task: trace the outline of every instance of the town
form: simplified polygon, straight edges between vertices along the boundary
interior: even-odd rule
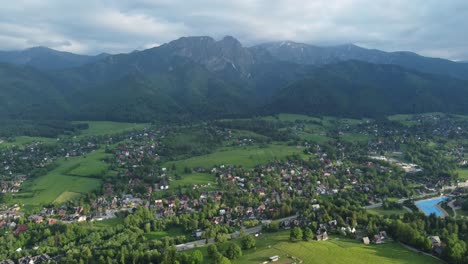
[[[397,241],[414,250],[445,259],[464,258],[444,250],[448,245],[463,244],[466,234],[467,196],[466,157],[468,120],[461,117],[442,117],[437,113],[409,117],[393,117],[383,121],[280,116],[256,120],[231,120],[192,124],[148,125],[143,128],[100,135],[83,136],[79,135],[62,136],[48,143],[39,140],[19,146],[0,147],[0,154],[3,160],[0,178],[3,205],[0,209],[1,244],[6,246],[0,252],[3,263],[45,263],[55,261],[69,263],[81,258],[79,252],[93,249],[93,254],[81,259],[107,262],[115,257],[109,244],[96,247],[88,230],[95,230],[95,234],[115,238],[118,244],[120,235],[132,240],[144,242],[132,251],[116,253],[123,264],[133,258],[169,263],[175,260],[188,263],[200,253],[196,248],[209,245],[214,252],[207,256],[217,263],[225,258],[233,260],[240,257],[231,242],[253,236],[254,241],[274,233],[288,232],[291,241],[308,240],[324,241],[341,237],[354,240],[364,245],[392,244]],[[63,166],[68,168],[59,172],[71,179],[89,180],[100,184],[84,193],[74,189],[65,189],[50,199],[29,183],[46,177]],[[450,199],[437,207],[441,214],[428,214],[413,201],[443,196]],[[82,237],[74,246],[66,243],[76,235]],[[229,248],[224,253],[212,247]],[[247,253],[253,247],[243,246]],[[32,201],[44,198],[45,203]],[[67,193],[77,194],[65,199]],[[134,234],[127,234],[127,230],[135,230]],[[414,226],[418,221],[426,225]],[[98,166],[95,171],[87,166]],[[100,226],[113,228],[107,231]]]

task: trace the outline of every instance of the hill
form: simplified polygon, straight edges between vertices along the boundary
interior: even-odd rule
[[[97,61],[108,56],[108,54],[100,54],[96,56],[79,55],[67,52],[58,51],[44,47],[34,47],[20,51],[0,51],[0,62],[8,63],[21,66],[30,66],[40,70],[56,70],[81,66],[85,64]]]
[[[10,118],[13,119],[62,119],[66,117],[66,112],[69,110],[67,102],[65,102],[63,95],[51,77],[32,68],[27,68],[4,64],[0,64],[0,119]]]
[[[351,44],[327,47],[321,47],[300,43],[286,41],[284,42],[277,42],[262,44],[251,48],[254,50],[266,50],[274,57],[281,60],[302,64],[323,65],[342,61],[357,60],[377,64],[389,64],[398,65],[413,70],[428,73],[443,75],[468,80],[468,65],[459,63],[444,59],[424,57],[412,52],[386,52],[374,49],[367,49]]]
[[[417,113],[437,111],[459,113],[468,112],[468,105],[463,98],[468,97],[468,82],[444,76],[426,74],[407,70],[401,67],[393,65],[378,65],[356,61],[348,61],[324,66],[311,73],[308,78],[298,81],[277,93],[268,108],[269,112],[283,112],[351,116],[375,116],[394,113]]]
[[[250,48],[244,47],[238,40],[229,36],[217,41],[207,36],[181,38],[155,48],[119,55],[104,55],[100,58],[63,53],[42,48],[26,50],[40,59],[0,65],[0,119],[45,119],[131,121],[146,122],[158,119],[205,119],[234,116],[249,116],[266,113],[271,114],[283,112],[336,115],[363,116],[434,111],[457,113],[468,113],[467,103],[461,98],[466,98],[468,86],[462,77],[467,78],[468,64],[457,63],[444,60],[428,58],[409,53],[387,53],[375,50],[368,50],[352,45],[324,48],[290,42],[262,45]]]

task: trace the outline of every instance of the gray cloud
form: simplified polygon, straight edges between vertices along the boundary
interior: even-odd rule
[[[167,42],[182,36],[197,35],[207,35],[219,38],[225,35],[233,35],[246,45],[253,45],[264,41],[290,40],[320,45],[333,45],[347,43],[353,43],[366,47],[389,51],[402,50],[414,51],[423,55],[455,59],[468,59],[468,35],[465,28],[468,23],[468,0],[411,0],[286,0],[239,0],[235,1],[201,0],[194,1],[178,0],[82,0],[78,1],[66,0],[17,0],[10,3],[3,3],[0,12],[0,49],[5,50],[19,49],[40,45],[62,50],[85,54],[95,54],[101,52],[118,53],[147,48]]]

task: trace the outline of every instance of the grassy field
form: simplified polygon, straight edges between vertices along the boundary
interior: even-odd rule
[[[70,200],[72,200],[80,197],[81,195],[80,193],[65,191],[66,192],[62,192],[53,202],[53,203],[60,204]]]
[[[176,236],[187,235],[187,234],[183,232],[182,228],[171,228],[170,230],[154,232],[151,232],[144,235],[148,240],[157,240],[167,236],[173,237]]]
[[[51,144],[56,142],[56,139],[41,137],[36,137],[22,136],[18,136],[20,137],[16,137],[13,142],[8,142],[4,141],[4,142],[0,144],[0,148],[3,147],[21,146],[34,142],[41,142],[49,144],[50,143]]]
[[[400,114],[398,115],[393,115],[388,117],[389,120],[398,122],[399,123],[406,126],[413,126],[418,124],[417,122],[413,120],[413,115],[405,114]]]
[[[30,206],[34,206],[51,203],[62,203],[68,200],[77,198],[82,194],[92,191],[100,186],[102,180],[95,178],[100,176],[100,173],[107,174],[107,165],[101,161],[106,155],[102,149],[91,153],[84,157],[74,157],[66,159],[62,158],[56,161],[58,166],[47,174],[43,176],[25,182],[23,186],[23,191],[16,195],[16,202]]]
[[[108,219],[101,221],[97,221],[93,222],[94,227],[99,228],[105,228],[114,227],[119,224],[124,224],[124,218],[120,217],[115,217],[117,218]]]
[[[193,168],[199,167],[210,168],[216,165],[224,164],[225,165],[240,165],[247,168],[251,168],[259,164],[263,164],[274,159],[280,159],[293,154],[301,154],[304,149],[293,146],[277,145],[272,144],[265,147],[254,146],[225,148],[210,154],[194,157],[187,159],[168,162],[164,165],[168,168],[172,164],[176,165],[178,173],[183,173],[183,169],[186,167]]]
[[[468,169],[461,168],[457,170],[457,171],[459,175],[459,179],[462,180],[468,180]]]
[[[369,140],[369,136],[364,134],[352,133],[346,133],[340,137],[345,141],[352,142],[368,142]]]
[[[358,241],[340,238],[332,238],[328,241],[292,242],[288,242],[289,232],[282,232],[273,234],[265,234],[257,240],[257,250],[244,251],[244,255],[233,263],[261,263],[268,260],[269,256],[280,255],[280,261],[292,256],[296,257],[306,263],[355,264],[369,263],[394,264],[400,263],[411,264],[416,264],[420,263],[429,264],[442,263],[431,257],[420,255],[405,248],[399,244],[391,242],[381,245],[364,245]]]
[[[85,157],[81,157],[69,159],[66,161],[62,160],[60,164],[67,163],[66,165],[71,169],[65,173],[68,175],[74,176],[89,177],[98,177],[106,174],[108,166],[103,160],[105,158],[109,156],[109,154],[104,153],[104,150],[98,150],[89,154]]]
[[[148,124],[140,123],[127,123],[119,122],[99,121],[76,121],[73,123],[86,123],[90,126],[88,129],[81,131],[80,136],[85,137],[83,136],[103,135],[110,134],[114,134],[131,130],[136,129],[141,129],[145,128]]]
[[[377,208],[373,209],[369,209],[366,211],[372,214],[387,216],[398,214],[396,215],[402,215],[409,212],[404,209],[400,209],[386,210],[380,208]]]
[[[208,184],[208,183],[212,184],[216,184],[215,178],[214,175],[213,175],[206,173],[193,173],[189,174],[183,175],[181,179],[171,181],[171,185],[175,187],[189,185],[197,184],[198,185]]]

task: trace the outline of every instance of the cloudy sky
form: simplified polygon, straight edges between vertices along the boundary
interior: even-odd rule
[[[218,39],[227,34],[234,36],[247,46],[269,41],[288,40],[320,45],[330,45],[352,43],[366,47],[391,51],[402,50],[413,51],[424,55],[459,60],[468,60],[468,0],[249,0],[236,0],[230,1],[214,0],[36,0],[3,1],[0,10],[0,50],[8,50],[21,49],[34,46],[45,46],[60,50],[84,54],[96,54],[102,52],[117,53],[153,47],[183,36],[208,35]]]

